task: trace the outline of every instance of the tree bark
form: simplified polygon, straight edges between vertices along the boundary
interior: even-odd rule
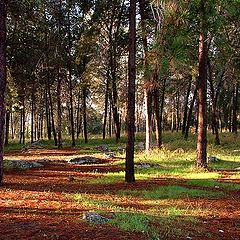
[[[136,0],[130,0],[129,17],[129,24],[130,22],[129,30],[129,51],[128,74],[128,97],[127,120],[127,135],[126,156],[126,166],[125,181],[129,183],[135,182],[134,169],[134,152],[135,130],[135,91],[136,69]]]
[[[4,134],[5,114],[5,98],[6,80],[7,76],[6,57],[6,27],[7,7],[7,0],[0,0],[0,185],[2,185],[3,177],[3,165],[4,145]]]
[[[58,148],[62,148],[62,114],[61,97],[61,91],[62,83],[62,79],[60,75],[60,70],[58,67],[57,72],[57,142]]]
[[[218,84],[216,88],[216,92],[214,89],[213,80],[213,76],[211,64],[209,58],[208,60],[208,69],[209,75],[210,91],[212,92],[210,92],[212,103],[212,126],[213,132],[215,135],[215,143],[216,145],[220,145],[219,129],[217,119],[217,104],[218,98],[222,83],[224,72],[221,76],[219,80]]]
[[[184,136],[186,129],[187,118],[188,112],[188,107],[189,97],[191,90],[191,78],[189,81],[187,90],[185,98],[184,107],[184,113],[182,127],[182,133]]]
[[[34,97],[32,92],[31,107],[31,143],[35,142],[34,141]]]
[[[8,145],[9,141],[9,135],[10,121],[10,112],[8,109],[6,112],[6,119],[5,123],[6,121],[5,132],[5,141],[4,142],[5,146]]]
[[[87,92],[87,87],[88,86],[84,85],[82,91],[82,102],[83,118],[83,124],[84,138],[86,144],[88,141],[87,123],[87,108],[86,104]]]
[[[206,107],[207,103],[206,103],[207,81],[207,57],[206,34],[206,21],[205,4],[204,0],[201,0],[200,5],[201,3],[201,25],[199,43],[199,67],[198,90],[198,130],[197,153],[197,158],[196,163],[197,167],[203,168],[207,168],[207,163],[206,159],[207,155],[207,120]]]
[[[45,97],[44,95],[45,99],[45,106],[46,122],[47,132],[48,140],[51,140],[51,125],[50,120],[49,107],[49,103],[47,93],[47,83],[46,86],[44,93]]]
[[[145,20],[145,0],[139,0],[139,4],[141,20],[142,38],[143,47],[144,51],[144,63],[145,67],[144,74],[144,94],[146,110],[146,128],[145,145],[145,149],[148,153],[151,149],[152,141],[152,105],[151,86],[152,84],[150,80],[148,71],[149,65],[147,57],[148,51],[147,34]]]
[[[107,81],[106,85],[105,98],[104,111],[104,115],[103,130],[103,139],[107,138],[106,137],[106,130],[107,118],[108,110],[109,94],[109,77],[108,75],[110,74],[107,74]]]
[[[232,119],[232,132],[236,134],[237,134],[238,131],[237,126],[237,119],[238,103],[238,95],[239,89],[238,82],[234,88],[233,95],[233,104]]]
[[[187,140],[189,135],[189,131],[191,123],[192,115],[194,104],[196,100],[197,94],[197,86],[194,91],[193,97],[189,108],[187,119],[186,127],[184,136],[185,140]]]

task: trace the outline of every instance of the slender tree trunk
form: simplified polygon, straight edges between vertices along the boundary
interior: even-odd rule
[[[61,97],[61,89],[62,79],[60,75],[60,70],[58,67],[57,72],[57,142],[58,148],[62,148],[62,114]]]
[[[87,94],[87,86],[83,86],[82,93],[82,102],[83,118],[83,126],[84,138],[86,144],[88,141],[87,125],[87,108],[86,104]]]
[[[184,107],[184,113],[183,120],[182,129],[182,133],[184,136],[186,129],[187,117],[188,111],[188,107],[189,97],[191,89],[191,78],[189,81],[187,90],[185,98]]]
[[[81,95],[79,91],[77,102],[77,112],[76,127],[77,139],[79,139],[79,137],[81,130],[81,114],[80,105]]]
[[[139,0],[140,13],[141,17],[141,18],[142,40],[144,52],[144,63],[145,67],[144,76],[144,94],[146,110],[146,124],[145,149],[147,153],[151,150],[152,140],[152,105],[151,86],[152,84],[150,80],[148,71],[149,66],[148,59],[148,51],[147,34],[145,20],[146,22],[145,15],[145,11],[146,7],[145,4],[145,0]]]
[[[34,97],[32,93],[31,106],[31,143],[35,142],[34,141]]]
[[[11,139],[14,139],[15,134],[14,121],[13,112],[11,112],[10,115],[11,129]]]
[[[76,144],[75,141],[75,136],[74,119],[73,101],[73,94],[72,77],[72,54],[71,56],[72,44],[73,44],[72,39],[70,14],[70,0],[68,3],[68,10],[67,14],[68,22],[68,43],[68,50],[67,48],[68,54],[68,63],[69,79],[69,86],[70,104],[70,116],[71,130],[72,144],[73,148]]]
[[[238,83],[237,83],[234,90],[233,95],[233,106],[232,110],[233,108],[232,115],[233,115],[232,118],[232,132],[236,134],[237,134],[238,131],[237,126],[237,119],[238,103],[238,96],[239,88]]]
[[[189,135],[189,131],[191,124],[192,115],[194,104],[196,100],[197,94],[197,86],[194,91],[193,97],[189,108],[187,119],[186,127],[184,137],[187,141]]]
[[[108,75],[110,74],[107,74],[107,81],[106,85],[105,98],[104,111],[104,115],[103,130],[103,139],[107,138],[106,137],[106,132],[107,116],[108,110],[109,94],[109,77]]]
[[[109,131],[108,130],[109,134],[109,138],[113,137],[112,136],[112,108],[110,105],[109,110],[109,116],[108,129]],[[111,102],[110,103],[111,105]]]
[[[163,113],[164,105],[165,95],[166,83],[166,79],[164,79],[163,82],[162,89],[162,93],[160,107],[160,114],[159,119],[160,117],[159,122],[160,127],[159,136],[159,141],[158,139],[160,147],[162,147],[162,138],[163,126],[162,121],[163,123],[162,119],[163,121]]]
[[[56,146],[58,146],[56,133],[55,124],[54,117],[53,106],[51,92],[50,81],[49,68],[48,71],[48,81],[47,79],[48,89],[49,102],[50,106],[49,104],[50,109],[49,109],[51,117],[50,120],[51,118],[50,123],[53,134],[55,147]]]
[[[162,147],[161,132],[160,111],[160,96],[159,89],[155,88],[157,89],[154,89],[154,95],[153,93],[154,103],[154,109],[156,121],[156,131],[157,147],[160,149]]]
[[[4,145],[4,134],[5,114],[5,98],[6,81],[7,75],[6,70],[7,72],[6,65],[6,27],[7,7],[7,0],[0,0],[0,185],[2,185],[3,177],[3,165]]]
[[[200,5],[201,3],[201,26],[199,42],[199,68],[198,91],[198,122],[199,120],[198,127],[198,131],[197,154],[197,160],[196,162],[198,167],[204,168],[207,167],[207,163],[206,159],[207,155],[207,120],[206,107],[207,103],[206,103],[207,81],[207,57],[206,34],[206,20],[205,5],[204,0],[201,0]]]
[[[48,140],[51,140],[51,127],[50,120],[49,107],[49,103],[47,93],[47,83],[46,86],[44,93],[45,101],[45,106],[46,122],[47,132]]]
[[[145,148],[146,152],[149,152],[151,150],[152,146],[152,96],[148,90],[146,88],[144,92],[146,111],[146,131],[145,144],[146,144]]]
[[[179,111],[180,111],[179,108],[180,103],[179,102],[179,97],[180,99],[179,95],[179,91],[177,89],[176,98],[176,132],[180,131],[179,130],[180,120],[179,114],[180,116]]]
[[[20,139],[20,143],[25,144],[25,100],[23,96],[22,103],[21,118],[21,126]]]
[[[128,97],[127,120],[127,135],[126,156],[126,168],[125,181],[129,183],[135,182],[134,169],[134,152],[135,130],[135,91],[136,69],[136,0],[130,0],[129,19],[130,24],[129,39],[129,50],[128,77],[129,81],[128,86]]]
[[[208,58],[208,63],[209,81],[211,93],[212,107],[212,126],[213,132],[215,135],[215,143],[216,145],[220,145],[219,129],[218,125],[217,116],[217,105],[218,97],[220,90],[222,82],[224,72],[222,75],[217,86],[216,91],[214,90],[213,81],[213,77],[212,68],[210,62],[209,62],[210,60]]]
[[[120,139],[120,132],[121,130],[119,114],[117,104],[117,97],[118,99],[116,84],[116,77],[114,73],[114,76],[112,80],[112,113],[114,122],[116,141],[116,143],[118,143]]]
[[[5,146],[8,145],[9,141],[9,135],[10,121],[10,112],[8,111],[6,111],[6,119],[5,134],[5,139],[4,143],[5,141]]]

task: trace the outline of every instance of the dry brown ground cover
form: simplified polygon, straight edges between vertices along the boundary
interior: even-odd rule
[[[144,233],[128,232],[119,229],[109,224],[99,225],[93,225],[88,223],[82,219],[83,213],[91,210],[91,207],[75,201],[69,197],[70,194],[79,193],[89,194],[93,197],[112,198],[122,207],[130,207],[147,212],[152,206],[142,199],[126,197],[122,198],[115,193],[120,190],[133,189],[147,189],[156,186],[162,186],[172,184],[176,184],[184,186],[184,181],[177,179],[166,179],[162,178],[146,181],[138,181],[134,184],[128,185],[123,182],[119,183],[106,185],[86,184],[86,180],[99,177],[103,174],[101,173],[124,170],[112,164],[112,160],[103,160],[102,164],[82,166],[59,162],[45,162],[43,168],[17,171],[5,171],[4,184],[0,189],[0,239],[6,240],[15,239],[96,239],[133,239],[150,239]],[[205,207],[211,210],[214,214],[208,216],[204,215],[198,217],[198,222],[187,222],[179,218],[169,222],[169,227],[182,229],[182,235],[167,234],[161,223],[155,222],[150,223],[156,228],[163,232],[162,239],[240,239],[240,192],[236,190],[230,191],[225,189],[226,193],[223,198],[217,199],[172,199],[166,201],[166,205],[176,206],[180,207],[185,205],[194,206],[202,210]],[[7,154],[6,159],[18,159],[33,160],[44,159],[59,160],[63,158],[67,159],[80,153],[76,149],[54,150],[45,150],[41,149],[28,152],[15,152]],[[70,181],[68,176],[73,176],[79,181]],[[196,233],[190,237],[185,234],[186,231]],[[97,168],[98,170],[96,174],[92,174]],[[227,172],[224,176],[226,181]]]

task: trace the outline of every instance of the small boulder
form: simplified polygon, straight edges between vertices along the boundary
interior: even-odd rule
[[[105,153],[104,157],[107,159],[111,159],[116,157],[114,153]]]
[[[211,156],[207,157],[207,163],[214,163],[219,161],[220,160],[216,157],[214,156]]]
[[[72,159],[69,160],[68,163],[73,164],[90,164],[99,163],[100,161],[100,159],[95,157],[89,156],[83,156],[85,157],[80,157]]]
[[[99,214],[92,212],[87,212],[89,213],[85,213],[83,216],[83,219],[90,223],[99,224],[105,224],[111,220],[112,219],[105,218],[107,217],[102,216]]]
[[[22,169],[24,170],[32,168],[43,167],[43,165],[41,163],[32,161],[18,160],[8,160],[4,161],[4,167],[8,169]]]

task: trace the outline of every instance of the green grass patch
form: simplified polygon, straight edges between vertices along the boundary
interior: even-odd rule
[[[214,192],[206,190],[201,190],[188,188],[175,185],[171,185],[173,186],[163,186],[159,187],[149,190],[141,190],[143,191],[137,190],[129,190],[119,191],[120,196],[121,195],[129,195],[146,199],[169,199],[190,198],[215,198],[224,196],[224,192],[218,191]]]
[[[187,181],[187,184],[195,186],[206,187],[216,188],[230,190],[240,190],[240,184],[234,183],[229,183],[217,181],[213,179],[192,179]]]

